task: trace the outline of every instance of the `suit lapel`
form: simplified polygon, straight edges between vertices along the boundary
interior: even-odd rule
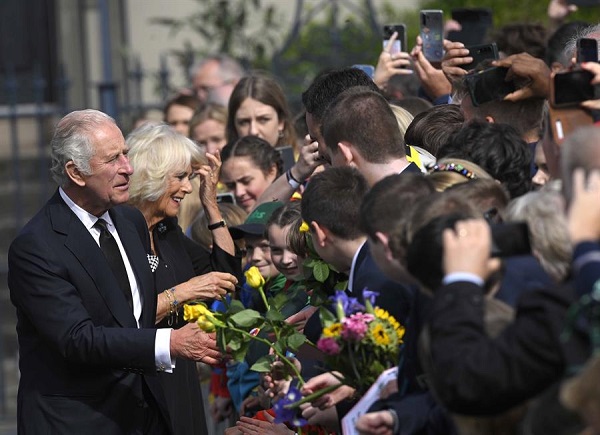
[[[65,247],[70,250],[93,281],[116,321],[123,327],[137,327],[135,319],[123,294],[100,248],[83,224],[64,202],[57,192],[50,202],[49,212],[54,231],[65,235]]]

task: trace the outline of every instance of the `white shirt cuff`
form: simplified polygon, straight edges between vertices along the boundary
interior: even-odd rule
[[[172,373],[175,366],[175,361],[171,358],[170,351],[170,338],[172,329],[168,328],[163,329],[157,329],[155,337],[155,364],[158,371]]]
[[[447,285],[457,282],[461,281],[468,282],[475,284],[481,287],[485,286],[484,285],[484,280],[480,277],[472,273],[466,272],[454,272],[447,275],[443,278],[442,284]]]

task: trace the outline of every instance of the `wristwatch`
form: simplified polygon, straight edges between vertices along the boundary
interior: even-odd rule
[[[212,231],[213,230],[226,226],[226,222],[223,220],[220,221],[212,224],[208,224],[207,228]]]

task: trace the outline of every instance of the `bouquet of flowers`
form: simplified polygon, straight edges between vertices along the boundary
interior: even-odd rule
[[[352,298],[342,291],[338,291],[332,298],[335,304],[335,314],[321,307],[321,317],[323,325],[323,332],[316,346],[326,355],[325,361],[332,370],[342,373],[343,383],[354,387],[359,395],[363,394],[376,380],[383,371],[398,364],[399,353],[405,330],[387,311],[373,306],[378,293],[364,289],[363,294],[365,305],[361,305],[356,298]]]
[[[301,345],[308,341],[304,335],[296,330],[294,326],[287,323],[280,311],[290,295],[282,292],[271,298],[267,298],[264,290],[265,282],[257,267],[251,267],[245,273],[247,284],[259,292],[267,311],[264,316],[256,310],[245,308],[240,301],[234,300],[227,304],[225,312],[214,312],[208,309],[204,303],[188,304],[184,306],[184,319],[189,322],[195,321],[201,329],[207,332],[215,332],[217,337],[217,343],[222,351],[230,354],[233,359],[239,362],[243,361],[252,340],[258,341],[268,345],[274,353],[261,357],[250,369],[259,372],[268,372],[276,358],[282,361],[297,378],[301,379],[299,371],[295,364],[287,358],[288,352],[295,353]],[[265,338],[265,332],[270,339],[272,336],[273,341]],[[262,330],[263,334],[259,335]]]

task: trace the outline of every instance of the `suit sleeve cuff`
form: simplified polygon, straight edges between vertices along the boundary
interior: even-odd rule
[[[157,371],[171,373],[175,367],[175,361],[171,358],[170,351],[170,338],[172,329],[168,328],[163,329],[157,329],[155,337],[155,363]]]

